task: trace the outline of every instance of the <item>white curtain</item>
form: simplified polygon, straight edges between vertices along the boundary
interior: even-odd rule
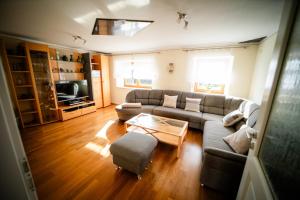
[[[231,69],[232,57],[227,56],[225,57],[199,57],[194,59],[194,64],[193,81],[196,82],[207,84],[226,84],[230,75]]]
[[[230,49],[228,50],[201,50],[193,52],[188,52],[189,68],[188,79],[192,83],[199,82],[197,83],[212,84],[224,84],[226,85],[229,81],[232,68],[233,60]]]
[[[135,79],[148,79],[153,80],[156,78],[157,74],[157,67],[155,57],[152,55],[140,55],[130,56],[124,55],[126,56],[114,56],[113,59],[113,63],[114,77],[119,83],[123,82],[124,79],[134,78]]]

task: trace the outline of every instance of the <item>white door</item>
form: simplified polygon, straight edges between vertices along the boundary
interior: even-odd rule
[[[1,161],[0,168],[0,199],[37,199],[37,196],[29,165],[28,164],[26,155],[23,146],[21,139],[19,130],[17,126],[15,115],[14,115],[7,84],[1,58],[0,55],[0,157]]]
[[[252,139],[253,145],[249,153],[237,197],[237,199],[244,199],[248,200],[257,199],[293,199],[298,197],[297,190],[300,190],[300,13],[297,1],[286,1],[283,13],[271,64],[268,77],[262,105],[261,115],[256,128],[259,130],[257,137]]]

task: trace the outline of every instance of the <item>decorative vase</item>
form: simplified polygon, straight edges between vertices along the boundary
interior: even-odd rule
[[[56,59],[59,60],[60,60],[60,58],[59,51],[56,51]]]

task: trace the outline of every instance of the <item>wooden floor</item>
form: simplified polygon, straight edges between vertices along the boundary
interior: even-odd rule
[[[97,112],[63,122],[59,122],[33,128],[29,128],[22,131],[22,138],[32,171],[39,199],[143,199],[184,199],[188,200],[199,199],[223,199],[222,195],[212,190],[200,186],[199,178],[201,161],[201,153],[202,135],[199,131],[193,130],[189,130],[186,140],[185,140],[180,158],[176,160],[176,148],[169,145],[160,143],[154,152],[153,162],[144,173],[141,180],[138,181],[135,175],[124,170],[116,171],[109,150],[110,144],[125,133],[124,124],[118,121],[117,115],[114,109],[114,105],[110,107],[98,110]]]

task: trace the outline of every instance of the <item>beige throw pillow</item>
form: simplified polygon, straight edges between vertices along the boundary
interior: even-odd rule
[[[223,125],[226,127],[234,125],[236,123],[242,119],[243,119],[243,113],[241,111],[237,110],[236,110],[234,111],[233,111],[227,114],[223,119]]]
[[[245,154],[247,153],[250,147],[250,145],[251,139],[247,137],[247,132],[253,128],[247,127],[243,127],[245,128],[242,128],[236,132],[225,137],[223,137],[223,139],[236,153]]]
[[[200,105],[201,99],[194,98],[190,98],[186,97],[186,101],[185,110],[190,111],[196,112],[200,112]]]
[[[177,99],[178,97],[177,95],[175,96],[164,95],[164,99],[163,106],[165,107],[169,107],[176,108]]]

